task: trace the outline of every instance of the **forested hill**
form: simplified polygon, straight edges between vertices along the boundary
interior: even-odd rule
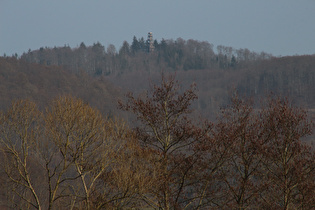
[[[194,82],[197,84],[199,98],[194,106],[206,116],[214,116],[220,107],[228,103],[229,92],[233,89],[237,89],[240,94],[260,99],[271,93],[282,96],[287,96],[296,104],[312,110],[315,106],[315,55],[294,56],[286,57],[275,57],[264,52],[260,53],[253,52],[247,49],[237,49],[218,45],[215,50],[213,45],[207,42],[192,40],[184,40],[180,38],[176,40],[164,40],[160,42],[154,41],[154,51],[149,52],[149,45],[143,38],[139,39],[135,37],[130,45],[126,40],[117,51],[113,44],[106,47],[99,43],[87,46],[82,42],[78,48],[72,48],[68,46],[51,48],[46,47],[24,53],[20,58],[1,58],[1,69],[2,75],[1,80],[3,104],[7,104],[12,98],[21,97],[31,97],[44,101],[60,93],[74,95],[84,99],[105,112],[106,107],[114,107],[113,103],[109,106],[107,96],[112,102],[118,93],[105,79],[123,92],[132,91],[138,93],[148,89],[150,81],[159,80],[161,72],[173,72],[185,87]]]
[[[102,78],[93,78],[89,76],[84,72],[74,74],[62,67],[52,66],[45,66],[37,64],[32,64],[15,58],[5,57],[0,59],[0,95],[1,99],[0,104],[0,109],[4,109],[8,107],[13,99],[30,99],[42,107],[47,106],[51,100],[59,96],[68,95],[80,98],[93,107],[97,108],[104,114],[110,114],[116,109],[117,98],[121,93],[116,89],[107,81]]]
[[[20,59],[30,63],[36,63],[48,66],[57,65],[65,68],[74,73],[83,71],[94,77],[104,76],[108,78],[115,84],[126,90],[140,91],[148,87],[148,81],[158,77],[161,71],[168,72],[175,72],[180,80],[186,84],[196,82],[199,90],[198,108],[204,112],[212,112],[227,102],[228,92],[235,87],[241,94],[260,98],[272,93],[283,96],[287,96],[293,100],[299,105],[309,108],[315,107],[315,55],[294,56],[286,57],[276,57],[264,52],[258,53],[245,49],[237,49],[218,45],[215,50],[212,44],[202,41],[177,39],[171,40],[154,41],[154,52],[149,52],[148,43],[142,38],[138,39],[134,37],[130,45],[126,40],[117,51],[114,45],[110,45],[106,48],[101,43],[96,43],[91,46],[86,46],[83,42],[78,48],[71,48],[67,46],[50,48],[46,47],[24,53]]]

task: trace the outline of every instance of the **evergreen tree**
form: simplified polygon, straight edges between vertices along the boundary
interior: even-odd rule
[[[133,41],[131,45],[131,52],[134,54],[140,50],[141,48],[140,44],[135,35],[133,38]]]

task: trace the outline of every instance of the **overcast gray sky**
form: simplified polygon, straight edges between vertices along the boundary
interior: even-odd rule
[[[184,0],[70,0],[0,0],[0,55],[17,53],[20,55],[30,49],[34,50],[45,46],[49,47],[69,45],[74,48],[83,42],[88,46],[98,41],[104,45],[114,44],[118,50],[124,40],[131,43],[134,35],[138,38],[142,37],[146,38],[148,32],[152,30],[154,39],[176,39],[180,37],[186,40],[191,39],[211,42],[214,46],[221,45],[230,46],[236,48],[247,48],[253,51],[271,53],[276,56],[311,54],[315,54],[315,0]]]

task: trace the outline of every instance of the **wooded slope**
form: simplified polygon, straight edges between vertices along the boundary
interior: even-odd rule
[[[0,104],[0,109],[4,109],[10,105],[12,100],[17,99],[29,99],[37,103],[41,107],[47,106],[53,98],[63,95],[71,95],[80,98],[94,107],[100,110],[104,114],[108,114],[114,111],[116,106],[117,97],[120,95],[119,91],[103,78],[92,78],[83,71],[76,74],[69,72],[65,68],[56,66],[47,66],[25,62],[26,61],[6,57],[8,58],[0,58],[0,95],[1,99]]]

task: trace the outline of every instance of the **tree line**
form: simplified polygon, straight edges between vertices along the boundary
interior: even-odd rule
[[[114,45],[110,44],[107,48],[98,42],[91,46],[87,46],[82,42],[79,47],[73,49],[68,46],[50,48],[46,47],[42,47],[38,50],[29,51],[21,56],[20,58],[29,62],[47,65],[52,65],[65,66],[75,72],[82,70],[87,72],[91,75],[115,75],[138,70],[155,71],[162,68],[172,71],[182,70],[219,68],[220,69],[235,68],[243,65],[247,62],[272,58],[272,54],[251,52],[249,49],[235,49],[231,47],[222,46],[222,45],[217,46],[217,53],[214,52],[214,46],[208,42],[189,39],[187,41],[180,38],[173,40],[168,40],[154,41],[154,52],[149,52],[149,43],[142,38],[138,39],[134,36],[131,45],[125,40],[117,51]]]
[[[307,117],[306,111],[279,97],[269,97],[259,108],[255,107],[253,101],[240,98],[236,93],[231,96],[229,105],[223,108],[214,122],[195,117],[191,105],[197,99],[195,83],[185,90],[175,77],[162,75],[160,82],[152,86],[151,90],[139,95],[129,93],[119,104],[120,109],[134,114],[135,118],[134,126],[128,127],[124,120],[105,116],[79,99],[71,96],[59,97],[52,101],[44,111],[40,111],[35,103],[27,99],[14,101],[10,107],[0,112],[1,173],[2,205],[10,208],[31,209],[112,209],[135,208],[171,209],[243,209],[248,208],[277,209],[314,209],[315,172],[314,149],[301,139],[311,134],[314,125]]]

